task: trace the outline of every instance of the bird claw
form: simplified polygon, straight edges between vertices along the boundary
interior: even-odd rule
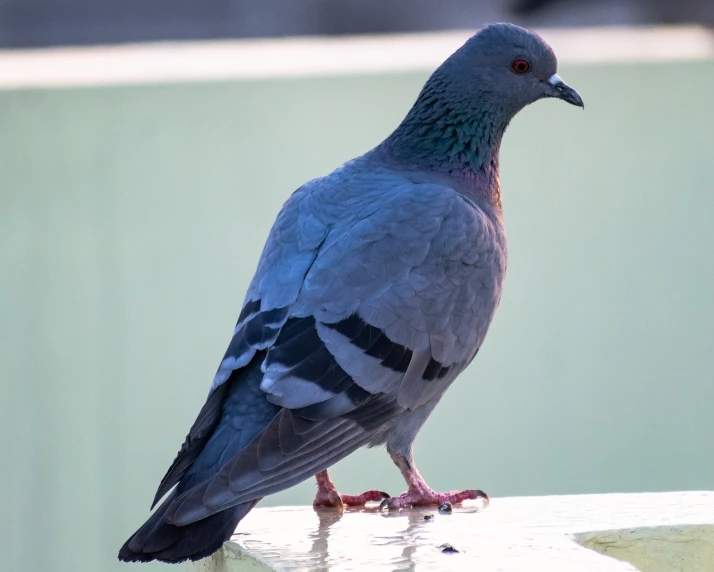
[[[414,506],[438,506],[446,503],[455,504],[459,504],[466,500],[474,500],[479,498],[483,499],[484,507],[490,503],[488,496],[483,491],[475,489],[469,489],[462,491],[454,491],[446,493],[439,493],[429,490],[410,490],[396,497],[387,498],[380,503],[380,510],[394,510]]]
[[[313,507],[335,507],[339,508],[359,506],[363,506],[368,502],[384,501],[391,498],[389,494],[383,491],[373,490],[367,491],[359,495],[342,495],[336,490],[319,491],[313,502]]]
[[[389,494],[383,491],[371,490],[359,495],[341,495],[343,503],[347,506],[362,506],[369,502],[380,502],[392,498]]]

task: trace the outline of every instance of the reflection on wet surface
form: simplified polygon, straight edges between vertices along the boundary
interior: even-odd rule
[[[453,526],[443,527],[444,520],[474,514],[482,510],[480,501],[472,506],[454,509],[452,514],[439,514],[437,507],[433,507],[387,512],[371,507],[341,511],[328,508],[314,509],[311,516],[305,508],[268,509],[272,523],[268,522],[268,514],[246,522],[250,532],[238,532],[232,539],[251,553],[258,555],[269,564],[279,565],[282,570],[297,571],[336,571],[364,569],[374,570],[415,571],[417,562],[425,564],[430,563],[440,569],[438,561],[456,555],[443,552],[441,546],[445,544],[456,545],[448,537],[448,530]],[[359,564],[354,560],[358,554]]]

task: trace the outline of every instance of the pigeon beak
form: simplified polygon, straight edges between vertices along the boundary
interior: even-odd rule
[[[554,74],[548,79],[547,83],[553,88],[551,96],[561,99],[573,105],[579,106],[584,109],[584,103],[577,91],[570,87],[562,80],[558,74]]]

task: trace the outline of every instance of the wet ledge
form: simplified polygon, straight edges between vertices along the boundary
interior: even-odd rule
[[[714,492],[683,492],[506,498],[495,498],[485,510],[478,504],[455,508],[451,514],[441,514],[435,509],[416,509],[394,513],[382,513],[375,509],[339,512],[328,510],[315,511],[309,507],[257,508],[242,522],[235,536],[213,557],[187,565],[192,572],[352,570],[478,570],[482,572],[501,570],[515,571],[584,572],[709,572],[714,570]],[[458,553],[442,551],[445,544],[451,545]]]

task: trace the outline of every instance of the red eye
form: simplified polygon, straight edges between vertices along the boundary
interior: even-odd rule
[[[530,67],[530,63],[524,59],[517,59],[512,62],[511,67],[512,71],[518,74],[524,74],[529,71]]]

